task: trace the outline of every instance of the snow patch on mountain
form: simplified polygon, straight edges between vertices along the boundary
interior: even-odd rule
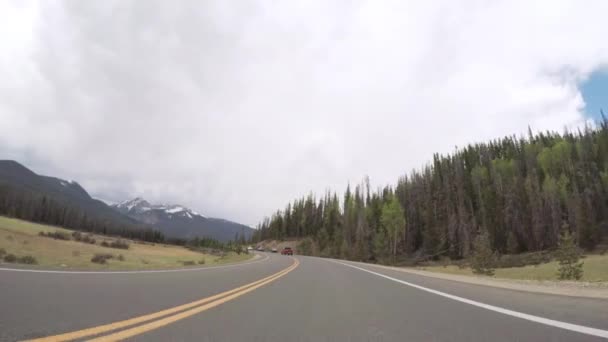
[[[178,206],[177,206],[170,209],[165,209],[165,212],[170,214],[174,214],[180,212],[186,211],[186,209],[182,207]]]
[[[170,218],[180,217],[190,219],[194,219],[195,216],[206,218],[206,217],[195,211],[180,205],[161,204],[155,205],[151,204],[141,197],[137,197],[133,199],[124,201],[119,204],[113,205],[116,208],[125,210],[130,213],[140,213],[152,211],[158,211],[162,212]]]

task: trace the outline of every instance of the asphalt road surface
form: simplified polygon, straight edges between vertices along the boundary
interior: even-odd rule
[[[41,338],[45,341],[69,340],[188,341],[606,341],[608,337],[608,300],[603,300],[536,294],[460,283],[404,273],[363,264],[299,256],[291,257],[274,254],[262,254],[258,259],[243,264],[176,272],[116,273],[60,273],[0,271],[0,341],[10,341]]]

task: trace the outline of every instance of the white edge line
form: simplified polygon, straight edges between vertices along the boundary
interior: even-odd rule
[[[5,268],[0,268],[0,271],[18,272],[35,273],[69,274],[131,274],[154,273],[186,272],[202,271],[210,269],[227,268],[248,265],[268,260],[269,258],[267,254],[263,258],[246,262],[223,265],[194,268],[169,269],[161,270],[150,270],[128,271],[73,271],[51,270],[35,270],[27,269]]]
[[[363,271],[396,282],[424,291],[454,300],[492,311],[542,324],[580,333],[604,338],[608,338],[608,330],[603,330],[584,326],[545,318],[520,312],[507,309],[479,302],[439,291],[428,288],[405,281],[382,274],[349,264],[333,260],[329,260],[336,263]]]

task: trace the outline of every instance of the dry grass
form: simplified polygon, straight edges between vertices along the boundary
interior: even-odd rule
[[[558,280],[557,276],[558,264],[556,261],[530,266],[507,268],[496,268],[494,278],[534,280]],[[581,281],[592,282],[608,281],[608,255],[587,255],[584,259],[584,272]],[[460,268],[453,265],[441,266],[419,267],[423,270],[450,274],[465,275],[474,275],[470,268]]]
[[[205,265],[213,265],[248,260],[252,255],[231,253],[222,258],[189,250],[182,247],[170,245],[145,243],[134,241],[128,241],[131,247],[127,250],[120,250],[100,246],[101,241],[115,239],[102,236],[94,236],[98,243],[94,245],[75,241],[56,240],[46,237],[38,236],[39,232],[47,232],[62,231],[71,235],[72,231],[58,227],[49,226],[0,216],[0,247],[17,256],[30,255],[37,259],[39,268],[56,269],[116,270],[154,269],[183,268],[185,262],[192,261],[196,264],[205,259]],[[90,261],[95,254],[105,254],[107,253],[114,254],[115,258],[108,260],[106,264],[97,264]],[[119,254],[123,254],[124,262],[118,259]]]

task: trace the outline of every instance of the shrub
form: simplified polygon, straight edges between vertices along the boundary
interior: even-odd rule
[[[116,258],[120,261],[125,261],[125,257],[121,254],[118,254],[120,255]]]
[[[507,255],[503,255],[498,259],[496,261],[496,268],[502,268],[521,267],[529,265],[538,265],[542,263],[546,263],[551,261],[552,257],[552,253],[547,251],[540,252],[526,253],[519,254]]]
[[[36,258],[30,255],[28,255],[21,257],[17,258],[17,262],[23,264],[36,264],[38,263]]]
[[[6,254],[7,254],[6,250],[4,248],[0,248],[0,258],[4,256]]]
[[[190,266],[195,265],[195,262],[191,260],[187,260],[189,261],[182,261],[182,264],[185,266]]]
[[[57,231],[53,232],[39,232],[39,235],[42,236],[52,238],[58,240],[70,240],[70,235],[66,233]]]
[[[95,244],[95,239],[90,236],[92,235],[87,234],[83,234],[80,232],[78,232],[76,231],[72,233],[72,236],[75,241],[92,244]]]
[[[89,235],[84,235],[81,241],[85,243],[91,244],[95,244],[96,242],[96,240],[94,238]]]
[[[126,241],[122,240],[118,239],[120,240],[116,240],[110,243],[110,247],[112,248],[121,249],[129,249],[130,246]]]
[[[118,249],[129,249],[130,246],[129,245],[126,241],[122,240],[118,239],[120,240],[110,241],[112,242],[104,241],[100,244],[104,247],[106,247]]]
[[[82,233],[78,232],[79,231],[74,231],[72,234],[72,238],[77,241],[81,241],[82,237]]]
[[[92,257],[91,262],[95,263],[104,264],[108,261],[107,260],[114,258],[112,254],[104,253],[99,253],[97,254],[96,254]]]
[[[17,261],[17,257],[13,254],[9,253],[4,256],[4,261],[10,263],[15,263]]]
[[[201,258],[198,262],[198,264],[202,264],[201,265],[205,264],[205,262],[206,262],[204,258],[202,260]]]

